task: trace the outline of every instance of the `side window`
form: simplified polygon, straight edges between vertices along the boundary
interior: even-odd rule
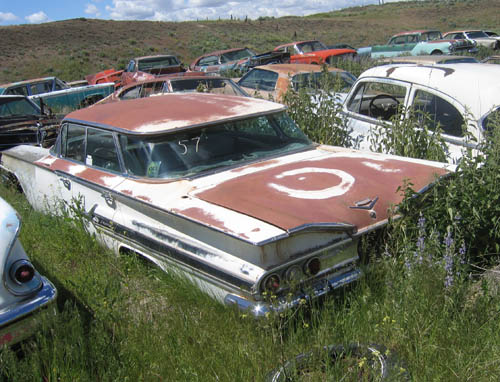
[[[407,41],[407,36],[397,36],[391,40],[390,44],[405,44]]]
[[[367,82],[359,84],[353,96],[349,101],[347,105],[347,110],[370,117],[389,121],[393,116],[397,114],[399,106],[404,104],[406,93],[406,87],[392,83],[378,82]]]
[[[426,119],[430,129],[434,130],[439,125],[443,132],[443,133],[457,137],[462,137],[464,120],[461,114],[452,104],[440,97],[431,93],[421,90],[416,90],[413,105],[414,110],[423,115],[420,116]]]
[[[201,66],[216,65],[218,64],[218,57],[216,56],[207,56],[209,57],[204,57],[200,59],[197,65]]]
[[[499,129],[500,129],[500,108],[496,108],[498,109],[494,110],[490,113],[483,119],[482,126],[483,129],[488,132],[492,132],[494,128]]]
[[[278,77],[278,73],[273,72],[266,70],[254,69],[245,76],[238,84],[241,86],[251,88],[256,90],[269,91],[274,91]]]
[[[139,97],[140,90],[141,86],[139,85],[126,90],[127,91],[122,92],[120,96],[118,97],[121,99],[134,99]]]
[[[34,95],[40,94],[47,93],[52,91],[52,81],[43,81],[45,82],[41,82],[35,83],[30,85],[31,89],[31,94]]]
[[[7,95],[21,95],[28,96],[28,91],[26,86],[24,85],[22,86],[13,87],[6,90],[4,94]]]
[[[78,161],[82,163],[84,159],[85,147],[85,128],[81,126],[72,124],[68,124],[64,126],[63,134],[61,142],[61,153],[62,157]]]
[[[121,170],[116,147],[114,140],[113,133],[110,132],[92,128],[88,128],[87,133],[87,137],[86,164],[92,166],[104,169],[118,172]]]

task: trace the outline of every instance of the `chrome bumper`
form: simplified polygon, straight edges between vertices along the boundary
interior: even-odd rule
[[[312,285],[307,293],[300,293],[292,297],[292,299],[278,298],[275,303],[271,303],[259,301],[253,301],[241,296],[230,294],[226,295],[224,302],[228,305],[235,305],[241,310],[252,314],[256,317],[265,316],[272,312],[281,312],[286,310],[295,308],[303,304],[303,303],[324,295],[335,289],[339,288],[352,282],[359,279],[362,273],[360,269],[354,269],[340,275],[336,275],[329,278],[317,280],[316,284]]]
[[[6,344],[11,345],[20,341],[31,335],[36,330],[37,312],[42,308],[55,301],[57,295],[57,291],[53,284],[44,277],[41,277],[42,281],[42,287],[35,295],[7,307],[4,312],[0,311],[0,346]]]

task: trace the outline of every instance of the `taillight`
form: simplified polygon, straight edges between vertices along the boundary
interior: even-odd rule
[[[314,257],[314,258],[309,259],[305,265],[305,271],[307,275],[313,276],[317,274],[320,271],[321,267],[321,263],[319,259],[319,258]]]
[[[287,269],[287,270],[285,274],[286,280],[289,284],[296,284],[300,282],[302,280],[303,276],[303,272],[299,265],[294,265]]]
[[[264,284],[264,290],[272,293],[277,291],[280,287],[280,277],[276,274],[271,274],[265,279]]]
[[[12,280],[21,285],[30,282],[34,278],[35,274],[35,270],[31,263],[25,260],[19,260],[12,264],[10,271],[10,275]]]

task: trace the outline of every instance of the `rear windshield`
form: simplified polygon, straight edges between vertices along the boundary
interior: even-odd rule
[[[178,60],[173,56],[169,56],[165,57],[156,57],[145,59],[141,59],[138,63],[138,71],[147,71],[153,69],[179,65]]]
[[[120,134],[119,139],[126,169],[129,174],[140,177],[155,178],[176,178],[196,175],[204,172],[253,162],[265,158],[277,156],[305,149],[311,146],[311,142],[295,124],[286,113],[281,112],[238,121],[232,121],[227,123],[152,137],[142,137]]]

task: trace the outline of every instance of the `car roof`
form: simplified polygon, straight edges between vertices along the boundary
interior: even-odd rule
[[[214,55],[220,55],[231,52],[238,51],[242,50],[249,49],[248,47],[243,47],[239,48],[234,48],[222,50],[213,51],[208,53],[206,53],[198,57],[199,58],[201,58]]]
[[[127,100],[119,102],[97,105],[72,112],[65,117],[65,121],[71,121],[98,126],[105,128],[133,134],[156,134],[215,124],[227,121],[247,118],[253,116],[276,112],[287,109],[284,105],[260,99],[226,95],[199,93],[173,93],[157,96]]]
[[[430,32],[439,32],[439,30],[414,30],[412,31],[407,31],[398,33],[393,35],[393,37],[398,36],[405,35],[418,34]]]
[[[313,64],[270,64],[268,65],[263,65],[255,67],[254,69],[262,69],[288,75],[289,74],[307,73],[316,72],[322,72],[323,70],[322,66]],[[344,72],[344,70],[332,67],[328,67],[328,72]]]
[[[399,80],[432,88],[450,96],[469,109],[476,120],[500,104],[500,66],[477,63],[459,63],[461,64],[431,65],[420,65],[410,64],[378,66],[367,70],[360,75],[358,81],[371,77]]]
[[[315,42],[320,40],[305,40],[303,41],[299,41],[283,44],[276,47],[275,49],[278,49],[282,47],[291,46],[298,44],[300,44],[310,42]]]
[[[20,85],[32,83],[45,81],[49,80],[53,80],[57,77],[52,76],[50,77],[45,77],[32,79],[26,80],[21,81],[17,82],[2,84],[0,84],[0,87],[3,88]]]

